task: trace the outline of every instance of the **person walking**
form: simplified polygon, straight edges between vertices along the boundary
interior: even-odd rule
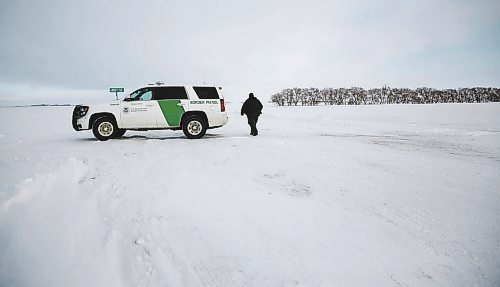
[[[250,93],[248,98],[244,103],[241,109],[241,116],[245,115],[246,114],[247,115],[248,123],[251,128],[251,133],[249,133],[253,136],[257,136],[258,135],[258,131],[256,126],[263,107],[262,103],[255,97],[253,93]]]

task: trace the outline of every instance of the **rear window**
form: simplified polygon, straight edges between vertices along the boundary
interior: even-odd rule
[[[156,88],[155,99],[157,100],[178,99],[188,99],[188,97],[185,88],[181,86],[182,87],[160,87]]]
[[[199,99],[219,99],[219,96],[215,87],[193,87],[193,88],[198,96]]]

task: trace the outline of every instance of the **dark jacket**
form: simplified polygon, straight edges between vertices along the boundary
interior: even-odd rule
[[[245,114],[250,117],[256,117],[260,115],[263,107],[262,103],[255,97],[249,97],[244,103],[241,109],[241,115]]]

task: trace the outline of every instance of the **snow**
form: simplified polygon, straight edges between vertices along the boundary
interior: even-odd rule
[[[124,138],[105,142],[96,141],[91,132],[76,132],[71,129],[71,107],[0,108],[0,286],[500,286],[500,104],[383,105],[377,106],[266,107],[259,121],[260,136],[251,138],[245,118],[238,116],[239,104],[228,104],[230,120],[224,128],[210,130],[202,140],[187,140],[180,131],[127,132]]]

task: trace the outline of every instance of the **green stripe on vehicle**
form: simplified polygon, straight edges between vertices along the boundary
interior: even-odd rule
[[[184,109],[182,105],[180,100],[158,100],[159,105],[162,112],[169,126],[174,127],[179,127],[180,125],[181,118],[184,112]]]

